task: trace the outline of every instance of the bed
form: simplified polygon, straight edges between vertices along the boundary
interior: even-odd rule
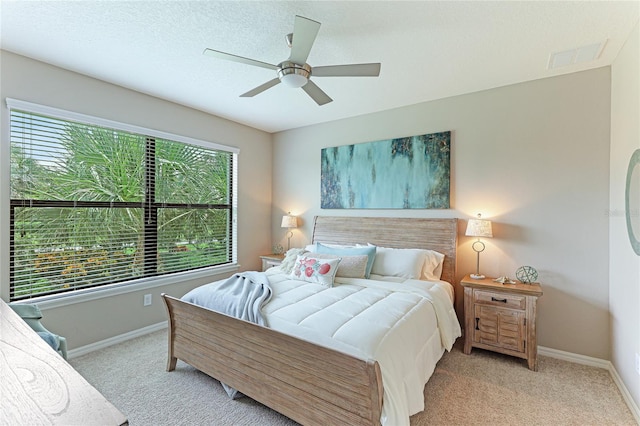
[[[275,267],[266,272],[275,296],[263,307],[270,328],[245,321],[163,294],[169,318],[168,358],[167,371],[175,370],[177,358],[302,424],[399,425],[409,423],[409,416],[424,409],[423,389],[438,360],[460,334],[460,328],[453,310],[453,286],[456,271],[457,219],[335,217],[319,216],[314,219],[312,242],[328,246],[360,244],[395,249],[433,250],[443,254],[440,280],[428,281],[372,275],[372,279],[337,277],[331,291],[309,282],[301,283]],[[400,320],[383,325],[396,315],[396,307],[386,300],[398,300],[407,307]],[[363,301],[377,308],[362,308],[369,316],[358,314],[357,308]],[[394,354],[399,347],[400,352],[410,353],[408,361]],[[356,335],[364,335],[363,342],[349,341]],[[347,317],[348,324],[338,323],[339,317]],[[306,299],[304,304],[297,304],[296,299]],[[358,318],[359,324],[352,326],[353,318]],[[312,305],[322,305],[318,311]]]

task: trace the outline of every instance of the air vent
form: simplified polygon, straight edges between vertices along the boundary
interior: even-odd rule
[[[607,40],[598,43],[584,46],[573,49],[551,54],[549,60],[548,69],[553,69],[575,64],[593,61],[599,58],[603,50]]]

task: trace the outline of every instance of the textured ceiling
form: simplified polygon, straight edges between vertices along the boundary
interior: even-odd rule
[[[384,1],[310,1],[13,1],[1,0],[1,48],[16,53],[271,132],[324,122],[566,73],[610,65],[640,17],[639,2],[590,1],[586,2]],[[295,14],[323,23],[307,62],[312,66],[373,62],[383,63],[379,78],[331,77],[311,77],[334,101],[318,107],[301,89],[292,89],[281,84],[252,98],[239,98],[241,94],[275,77],[275,71],[203,56],[203,49],[210,48],[274,64],[289,58],[284,36],[293,30]],[[607,41],[598,59],[548,70],[550,54],[602,42]]]

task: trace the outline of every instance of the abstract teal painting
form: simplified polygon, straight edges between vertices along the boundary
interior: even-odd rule
[[[446,209],[450,207],[450,155],[451,131],[441,132],[379,141],[325,148],[321,150],[321,208],[326,209]]]

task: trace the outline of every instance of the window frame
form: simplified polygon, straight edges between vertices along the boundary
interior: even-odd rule
[[[161,131],[93,116],[19,100],[6,98],[9,120],[13,109],[35,114],[39,114],[62,120],[77,122],[92,126],[99,126],[125,132],[144,135],[151,138],[168,140],[200,147],[227,152],[232,155],[231,180],[231,233],[232,239],[230,263],[221,265],[204,267],[192,270],[174,272],[153,276],[149,276],[93,287],[59,293],[33,297],[25,300],[32,302],[44,303],[49,307],[59,306],[121,294],[207,277],[213,274],[219,274],[237,271],[239,267],[237,256],[237,224],[238,164],[239,148]],[[7,132],[7,146],[11,147],[10,127]],[[6,187],[10,187],[11,179],[9,175]],[[10,227],[10,218],[6,225]],[[9,193],[7,202],[11,200]],[[6,290],[10,292],[10,286]]]

